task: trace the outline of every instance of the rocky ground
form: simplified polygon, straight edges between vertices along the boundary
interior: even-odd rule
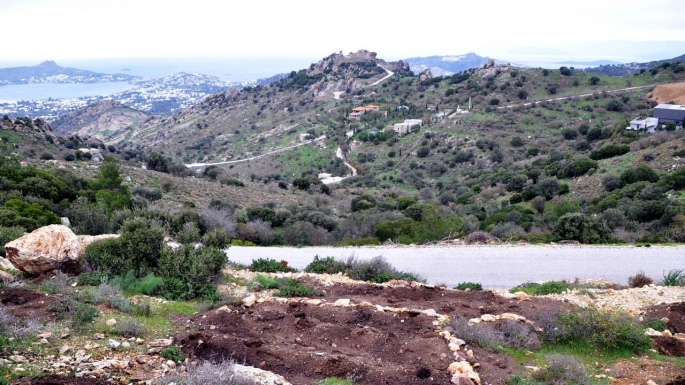
[[[189,315],[168,314],[174,326],[166,335],[152,338],[124,338],[108,332],[79,332],[58,326],[50,305],[62,301],[61,295],[45,294],[26,286],[5,287],[0,293],[2,309],[12,316],[50,326],[28,343],[24,351],[2,351],[2,362],[14,372],[27,374],[16,384],[79,384],[144,383],[171,374],[183,374],[188,368],[203,362],[233,359],[260,384],[311,384],[318,379],[333,377],[351,378],[358,384],[503,384],[511,375],[536,369],[508,355],[490,352],[462,341],[447,321],[455,317],[467,317],[471,323],[490,322],[520,322],[539,327],[538,320],[567,308],[591,306],[606,310],[622,310],[642,318],[668,318],[668,327],[676,333],[685,331],[685,288],[651,286],[637,289],[576,289],[560,294],[537,297],[505,291],[461,291],[400,281],[378,284],[358,282],[343,276],[300,273],[273,274],[307,283],[322,295],[310,298],[274,298],[272,290],[251,291],[247,289],[255,274],[248,271],[226,270],[225,274],[235,283],[222,284],[221,290],[233,299],[221,307]],[[590,369],[599,383],[624,384],[680,384],[685,371],[678,360],[655,359],[657,348],[662,354],[683,355],[685,344],[670,336],[663,341],[656,337],[654,354],[616,361],[608,365],[598,363]],[[159,351],[167,345],[180,346],[187,359],[179,363],[160,357]],[[108,324],[122,319],[110,308],[98,306]]]

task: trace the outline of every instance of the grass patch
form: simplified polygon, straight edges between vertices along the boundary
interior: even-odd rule
[[[562,293],[572,287],[569,283],[562,281],[549,281],[542,283],[527,283],[516,287],[509,290],[513,293],[521,291],[527,294],[532,295],[537,295],[558,294]]]
[[[463,282],[454,287],[454,289],[459,290],[482,290],[482,286],[480,283],[468,282]]]

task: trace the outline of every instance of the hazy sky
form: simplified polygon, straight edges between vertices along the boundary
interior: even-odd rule
[[[522,1],[395,1],[351,0],[344,1],[266,0],[220,1],[197,0],[0,0],[0,36],[4,37],[2,60],[29,60],[98,58],[167,57],[286,56],[323,57],[338,51],[349,52],[364,48],[377,52],[381,58],[396,59],[409,57],[473,52],[500,57],[524,53],[557,52],[577,53],[581,51],[600,57],[607,54],[606,45],[589,43],[608,41],[676,41],[665,46],[685,54],[685,1],[614,0]],[[628,57],[640,57],[639,53],[629,53]]]

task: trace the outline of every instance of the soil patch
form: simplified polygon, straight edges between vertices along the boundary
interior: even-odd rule
[[[0,307],[5,310],[10,314],[21,319],[50,319],[54,318],[52,313],[46,311],[46,307],[61,300],[59,296],[47,295],[34,291],[18,288],[5,288],[0,293]]]
[[[678,333],[685,333],[685,302],[681,302],[677,303],[656,305],[645,309],[645,318],[656,318],[660,319],[664,318],[668,318],[668,328],[672,331]]]
[[[65,384],[76,385],[105,385],[109,383],[103,379],[81,378],[57,376],[44,376],[46,377],[27,378],[23,378],[15,382],[12,382],[13,385],[61,385]]]
[[[672,362],[659,361],[644,357],[634,359],[622,360],[609,367],[607,374],[614,378],[611,381],[611,385],[627,385],[644,384],[651,380],[659,384],[685,385],[682,379],[685,374],[685,369],[681,367],[676,363]]]
[[[283,303],[268,301],[256,304],[249,308],[233,306],[192,317],[185,331],[176,335],[175,340],[190,358],[215,361],[229,358],[280,374],[293,384],[309,384],[314,380],[332,376],[352,378],[359,384],[395,384],[450,383],[451,377],[447,370],[454,357],[445,340],[438,335],[434,322],[438,318],[415,311],[433,309],[442,314],[473,318],[485,314],[516,313],[532,320],[545,313],[555,314],[566,305],[562,302],[536,298],[526,301],[502,298],[489,291],[458,292],[437,287],[411,286],[392,287],[364,284],[324,286],[312,279],[307,283],[326,292],[323,305],[307,304],[296,299]],[[523,371],[510,357],[487,352],[475,346],[466,346],[474,352],[472,360],[484,384],[504,384],[509,375]],[[341,298],[348,299],[357,306],[334,307],[330,304]],[[374,305],[408,309],[402,312],[380,311]]]
[[[666,84],[655,87],[653,94],[652,99],[660,103],[667,103],[671,101],[675,102],[677,104],[685,104],[685,83],[677,83],[673,84]]]
[[[654,337],[652,339],[656,346],[658,351],[662,354],[668,356],[682,357],[685,356],[685,342],[677,338],[668,336],[660,336]]]

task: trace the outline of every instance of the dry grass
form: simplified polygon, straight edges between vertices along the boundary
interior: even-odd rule
[[[659,85],[654,89],[652,99],[660,103],[667,103],[671,101],[675,102],[677,104],[685,104],[685,82],[681,83]]]

